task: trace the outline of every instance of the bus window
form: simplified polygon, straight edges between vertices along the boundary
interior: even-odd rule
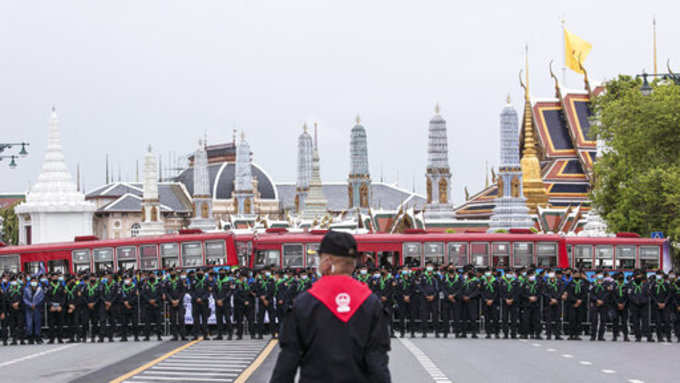
[[[575,268],[592,269],[593,265],[592,254],[592,245],[576,245],[574,250]]]
[[[176,243],[162,243],[160,246],[160,252],[162,263],[163,268],[174,268],[178,266],[179,262],[179,245]]]
[[[20,260],[18,255],[4,255],[0,257],[0,272],[5,272],[18,273],[19,271]]]
[[[320,244],[314,243],[310,243],[306,245],[307,250],[306,251],[306,267],[318,267],[319,263],[319,257],[318,250],[320,246]]]
[[[509,243],[494,242],[492,245],[492,264],[494,269],[499,268],[504,268],[509,266],[510,248]]]
[[[635,269],[635,246],[631,245],[616,245],[615,269],[621,269],[630,270]]]
[[[644,270],[653,270],[659,268],[659,246],[640,246],[640,268]]]
[[[449,262],[453,264],[456,267],[462,267],[470,263],[469,262],[467,252],[467,243],[448,243],[449,255]]]
[[[404,243],[403,247],[404,251],[403,250],[404,260],[404,265],[410,267],[422,267],[421,260],[421,243],[410,242],[412,243]]]
[[[276,268],[280,268],[280,252],[277,250],[258,250],[255,255],[254,268],[262,268],[267,266],[271,266]]]
[[[488,265],[489,247],[488,243],[471,243],[470,247],[471,249],[471,261],[474,267],[487,267]]]
[[[23,268],[25,273],[34,274],[40,273],[40,269],[42,262],[36,261],[34,262],[24,262],[24,264]]]
[[[236,247],[236,253],[239,264],[239,266],[244,267],[249,267],[250,256],[252,253],[252,241],[236,241],[235,245]]]
[[[609,269],[613,269],[613,245],[597,245],[595,255],[596,261],[595,268]]]
[[[203,262],[202,246],[201,242],[183,242],[182,245],[182,259],[184,267],[194,267],[201,266]]]
[[[74,266],[74,270],[76,273],[85,272],[89,272],[90,268],[91,258],[89,249],[81,249],[77,250],[72,250],[72,258]]]
[[[117,265],[118,271],[123,271],[132,270],[136,269],[137,264],[136,249],[134,246],[124,246],[122,247],[118,247],[116,250]]]
[[[444,257],[444,244],[437,242],[426,242],[424,245],[424,252],[425,262],[431,262],[437,266],[441,266],[445,264]]]
[[[95,267],[96,272],[113,272],[113,248],[99,248],[93,250],[93,255]]]
[[[573,246],[571,245],[567,245],[567,254],[568,266],[566,266],[570,268],[573,267]]]
[[[205,245],[206,247],[206,265],[217,265],[226,264],[226,255],[225,244],[224,240],[217,240],[215,241],[206,241]]]
[[[64,259],[59,259],[61,260],[51,260],[47,262],[47,268],[48,272],[66,273],[70,271],[69,266],[69,261]]]
[[[533,263],[533,252],[534,244],[530,242],[515,242],[513,245],[513,267],[527,267]]]
[[[158,253],[156,245],[145,245],[140,246],[140,250],[141,270],[149,270],[158,269]]]
[[[303,244],[287,244],[283,246],[283,262],[285,268],[303,268]]]
[[[557,243],[542,242],[537,244],[537,267],[540,268],[556,267],[558,263]]]

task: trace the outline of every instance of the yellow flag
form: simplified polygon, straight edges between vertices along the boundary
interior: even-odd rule
[[[592,44],[573,34],[564,28],[565,56],[565,65],[569,68],[578,73],[583,73],[578,62],[583,63],[592,49]]]

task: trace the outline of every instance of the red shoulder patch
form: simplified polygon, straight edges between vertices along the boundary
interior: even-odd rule
[[[324,276],[314,284],[308,292],[322,303],[339,319],[345,323],[349,321],[356,311],[371,294],[371,290],[364,284],[348,276]]]

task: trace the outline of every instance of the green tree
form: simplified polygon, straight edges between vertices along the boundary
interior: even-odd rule
[[[640,93],[641,80],[621,75],[620,77],[605,84],[605,92],[594,101],[595,121],[593,125],[593,133],[605,141],[608,148],[602,158],[598,158],[594,168],[595,182],[591,197],[612,231],[624,231],[638,233],[643,236],[648,236],[654,231],[661,231],[674,242],[680,240],[680,86],[664,82],[654,82],[652,95],[645,96]]]
[[[19,230],[18,219],[14,211],[15,204],[3,208],[5,209],[0,209],[0,217],[2,217],[2,241],[9,245],[16,245],[18,241]]]

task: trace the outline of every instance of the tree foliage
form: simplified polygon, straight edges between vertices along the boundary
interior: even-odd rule
[[[1,237],[2,241],[9,245],[16,245],[18,242],[19,229],[18,224],[18,219],[14,211],[15,203],[14,205],[8,206],[0,210],[0,216],[2,219],[2,230]]]
[[[670,83],[654,82],[652,95],[645,96],[640,93],[641,80],[624,76],[607,83],[605,92],[593,102],[596,119],[592,132],[605,142],[608,148],[602,158],[598,158],[594,167],[595,183],[591,196],[593,203],[600,211],[612,231],[635,232],[647,237],[654,231],[661,231],[674,241],[680,240],[680,86]]]

